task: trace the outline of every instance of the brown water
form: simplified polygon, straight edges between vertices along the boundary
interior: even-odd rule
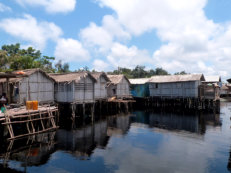
[[[187,113],[159,112],[150,112],[138,111],[127,114],[106,117],[94,123],[93,125],[89,124],[77,129],[71,130],[59,129],[58,131],[36,136],[32,138],[14,141],[10,143],[3,143],[0,152],[1,159],[0,172],[58,172],[62,173],[71,172],[124,172],[128,173],[141,172],[220,172],[230,172],[231,168],[231,164],[229,164],[231,145],[231,123],[230,119],[231,113],[231,103],[221,103],[221,114],[207,114],[197,113],[191,114]]]

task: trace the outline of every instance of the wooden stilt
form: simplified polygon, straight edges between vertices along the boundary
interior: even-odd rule
[[[8,139],[13,139],[26,136],[32,135],[40,133],[54,129],[59,128],[56,125],[53,114],[54,114],[59,111],[58,110],[53,108],[52,111],[50,107],[45,108],[47,109],[43,109],[43,111],[37,110],[39,111],[27,111],[27,115],[14,115],[10,116],[8,111],[6,108],[6,112],[4,114],[5,120],[6,121],[1,124],[6,125],[6,126],[10,135],[10,138]],[[12,125],[15,124],[15,125],[19,124],[23,124],[25,123],[26,125],[27,132],[26,134],[14,135],[14,133]],[[42,130],[38,129],[40,128],[35,129],[36,121],[40,122],[42,127]],[[43,120],[48,120],[47,126],[45,127]],[[41,116],[43,115],[48,115],[46,116]]]
[[[95,105],[95,101],[92,106],[91,115],[92,124],[94,121],[94,115]]]

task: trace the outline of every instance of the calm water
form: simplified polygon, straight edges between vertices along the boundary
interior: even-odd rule
[[[231,145],[231,123],[230,119],[231,113],[231,103],[221,103],[221,115],[205,114],[197,114],[191,115],[184,113],[143,112],[137,111],[127,115],[123,115],[111,116],[96,122],[94,125],[87,125],[75,130],[68,130],[60,129],[56,132],[40,135],[32,138],[14,141],[10,143],[1,145],[0,154],[1,159],[0,172],[50,172],[66,173],[70,172],[112,172],[130,173],[139,172],[203,172],[230,172],[231,164],[229,164]]]

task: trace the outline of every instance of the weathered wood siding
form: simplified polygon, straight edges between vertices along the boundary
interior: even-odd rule
[[[73,102],[81,103],[88,102],[94,102],[94,84],[93,80],[89,77],[87,77],[82,79],[77,83],[73,82],[68,84],[66,83],[56,83],[55,86],[55,100],[58,102],[70,103]]]
[[[19,81],[19,95],[18,100],[20,103],[24,103],[27,100],[37,100],[40,102],[53,102],[54,100],[54,82],[42,73],[40,72],[36,72],[34,73],[28,77],[24,77],[20,83]]]
[[[75,102],[81,102],[79,103],[86,102],[94,102],[94,82],[88,75],[87,77],[82,79],[77,83],[75,83],[74,101]]]
[[[73,94],[74,82],[68,84],[66,83],[56,83],[55,86],[55,100],[58,102],[73,102]]]
[[[106,86],[107,82],[101,75],[100,77],[97,81],[94,86],[95,90],[94,88],[95,93],[95,97],[96,101],[98,99],[107,99],[107,91]]]
[[[181,82],[163,83],[151,83],[149,84],[150,96],[164,97],[168,97],[172,98],[176,97],[180,97],[184,98],[189,97],[194,98],[198,98],[198,86],[199,86],[201,82],[199,81],[189,81],[187,82]]]
[[[107,89],[107,96],[110,97],[116,97],[116,95],[117,85],[114,85],[112,84],[108,86]]]
[[[121,82],[117,84],[117,88],[116,93],[117,98],[129,97],[131,95],[130,92],[130,85],[128,81],[124,78],[120,81]]]

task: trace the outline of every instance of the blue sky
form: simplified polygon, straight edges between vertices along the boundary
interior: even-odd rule
[[[230,77],[231,55],[231,14],[229,11],[231,4],[231,0],[194,0],[193,2],[189,0],[147,0],[145,2],[141,0],[69,0],[64,1],[60,0],[2,0],[0,3],[0,45],[8,44],[21,43],[22,47],[32,46],[40,50],[44,55],[55,56],[57,60],[61,60],[69,63],[72,70],[78,69],[87,66],[91,69],[95,69],[99,71],[107,71],[115,69],[119,66],[129,68],[133,68],[137,65],[145,65],[147,69],[161,67],[172,73],[184,70],[191,73],[203,73],[206,75],[220,75],[224,78]]]

